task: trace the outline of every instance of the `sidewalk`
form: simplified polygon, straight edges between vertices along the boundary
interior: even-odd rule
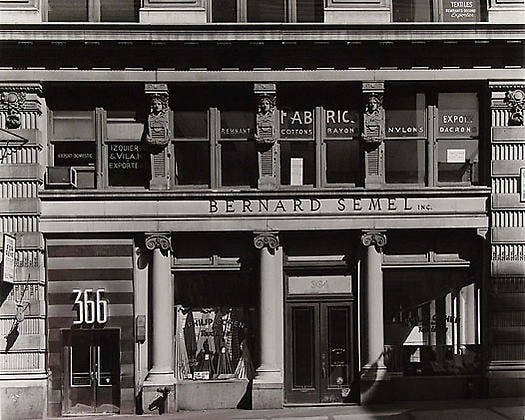
[[[476,399],[458,400],[401,402],[369,406],[336,406],[300,407],[266,410],[245,410],[231,409],[179,412],[175,414],[166,414],[161,416],[150,414],[139,416],[120,415],[111,417],[116,420],[149,419],[156,417],[163,420],[197,420],[201,419],[220,420],[269,420],[273,419],[288,420],[306,419],[311,420],[412,420],[525,420],[525,398],[506,398],[504,399]],[[108,420],[109,416],[88,416],[88,420],[103,419]],[[68,419],[81,419],[86,420],[86,417],[68,417]]]

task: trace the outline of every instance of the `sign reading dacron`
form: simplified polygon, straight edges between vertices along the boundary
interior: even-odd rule
[[[15,237],[5,234],[4,233],[3,240],[3,248],[2,271],[2,281],[9,283],[14,283],[15,277],[15,244],[16,240]]]

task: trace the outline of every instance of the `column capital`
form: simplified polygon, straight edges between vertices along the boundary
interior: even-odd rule
[[[278,232],[264,231],[262,232],[254,232],[254,246],[258,249],[262,249],[266,247],[270,250],[274,250],[278,248],[280,244],[279,245],[279,241]]]
[[[145,241],[146,248],[151,251],[158,248],[162,251],[172,251],[171,241],[169,233],[162,233],[147,233]]]
[[[6,113],[6,125],[8,129],[17,129],[21,128],[21,116],[22,112],[34,112],[39,115],[42,113],[41,108],[41,104],[38,98],[42,95],[42,86],[38,83],[0,83],[0,112]]]
[[[387,244],[387,240],[385,232],[381,231],[367,231],[362,234],[361,238],[361,242],[364,246],[368,247],[373,245],[380,249]]]

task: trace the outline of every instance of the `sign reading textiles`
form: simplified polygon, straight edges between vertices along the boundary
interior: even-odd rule
[[[5,234],[4,233],[3,244],[3,262],[2,281],[9,283],[14,283],[15,277],[15,253],[16,241],[15,237]]]
[[[449,0],[443,0],[443,21],[448,22],[475,22],[480,21],[480,4],[479,0],[469,0],[465,1]]]

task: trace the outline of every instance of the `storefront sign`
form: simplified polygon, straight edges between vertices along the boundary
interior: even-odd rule
[[[96,146],[95,142],[87,142],[56,142],[53,147],[54,151],[54,166],[65,167],[95,166]]]
[[[446,163],[452,164],[453,163],[465,163],[466,161],[466,150],[464,149],[447,149],[447,156]]]
[[[280,110],[280,138],[313,138],[313,127],[314,115],[313,111],[307,110],[302,111],[294,110]]]
[[[397,125],[393,126],[388,126],[387,124],[386,131],[386,137],[414,137],[423,136],[425,132],[424,126],[420,125],[411,125],[401,126]]]
[[[435,197],[427,198],[413,198],[405,197],[401,198],[387,197],[365,197],[345,198],[341,197],[328,199],[306,198],[264,199],[240,199],[208,200],[208,213],[213,215],[232,214],[252,215],[263,214],[267,215],[298,214],[377,214],[434,213],[452,213],[464,211],[470,213],[477,212],[485,213],[486,198],[481,197],[456,199],[439,198]]]
[[[72,291],[75,296],[73,307],[73,310],[77,310],[77,318],[73,322],[74,325],[79,325],[84,324],[88,325],[99,324],[105,324],[108,319],[109,301],[103,297],[105,291],[103,288],[94,290],[89,288],[84,290],[76,289]]]
[[[222,139],[247,139],[253,137],[255,125],[255,115],[253,112],[231,111],[221,112],[221,126],[220,130]]]
[[[110,171],[115,170],[136,170],[144,168],[144,162],[146,153],[144,144],[139,143],[112,143],[108,145],[108,166]]]
[[[458,112],[448,111],[445,113],[440,114],[439,123],[439,136],[452,137],[456,136],[467,137],[477,136],[478,132],[478,118],[477,113],[473,113],[457,111]]]
[[[359,133],[359,114],[357,111],[345,110],[325,110],[325,120],[326,124],[325,131],[325,136],[332,138],[341,138],[352,137]]]
[[[479,0],[458,1],[456,0],[443,0],[443,22],[475,22],[480,21],[480,4]]]
[[[288,292],[290,295],[303,294],[323,294],[346,293],[351,293],[352,289],[351,284],[351,276],[346,276],[342,275],[340,276],[292,276],[288,277]]]
[[[15,277],[15,261],[16,239],[12,236],[4,233],[3,240],[3,244],[2,277],[2,281],[8,283],[14,283]]]

